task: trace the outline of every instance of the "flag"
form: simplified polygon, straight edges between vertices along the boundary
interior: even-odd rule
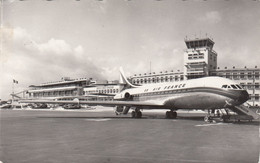
[[[13,83],[19,84],[18,83],[18,81],[13,79]]]

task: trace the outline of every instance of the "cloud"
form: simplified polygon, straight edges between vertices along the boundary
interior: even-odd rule
[[[93,62],[92,63],[91,57],[84,53],[84,49],[80,44],[74,47],[69,43],[66,40],[51,38],[47,41],[42,43],[37,43],[29,33],[25,30],[21,28],[17,27],[18,28],[4,30],[3,37],[4,35],[3,48],[3,56],[1,56],[1,69],[0,71],[2,79],[5,79],[0,83],[1,89],[0,93],[1,99],[7,99],[12,90],[12,80],[14,79],[19,81],[19,83],[16,87],[16,92],[26,88],[30,85],[35,84],[40,84],[45,82],[52,81],[60,80],[60,78],[66,76],[74,78],[85,77],[89,78],[104,79],[104,74],[103,76],[105,70],[98,66]]]
[[[211,12],[207,12],[206,14],[199,18],[200,21],[207,22],[214,24],[219,23],[222,19],[220,13],[216,11],[209,11]]]
[[[38,48],[41,53],[53,53],[59,55],[64,55],[68,53],[73,53],[73,50],[72,50],[70,45],[63,40],[57,40],[53,38],[51,38],[47,43],[41,44],[38,45]]]

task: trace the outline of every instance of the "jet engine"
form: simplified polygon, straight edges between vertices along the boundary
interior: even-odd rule
[[[127,92],[124,94],[124,98],[127,100],[132,100],[133,96],[129,94],[131,93]]]

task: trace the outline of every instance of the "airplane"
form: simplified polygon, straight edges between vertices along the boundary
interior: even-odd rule
[[[248,100],[249,96],[248,92],[237,83],[229,79],[220,77],[205,77],[176,82],[158,83],[143,85],[134,85],[129,82],[123,72],[122,68],[120,68],[120,81],[126,84],[126,87],[120,92],[113,97],[113,101],[81,101],[77,99],[72,101],[42,100],[21,100],[20,103],[38,103],[61,104],[85,104],[93,106],[101,105],[102,106],[114,106],[116,114],[127,114],[131,108],[132,109],[131,116],[133,118],[141,118],[142,114],[141,110],[146,109],[162,109],[166,110],[166,118],[177,118],[177,110],[181,109],[192,110],[196,109],[201,110],[212,110],[226,108],[231,108],[242,104]],[[207,115],[204,119],[209,119],[211,115]]]

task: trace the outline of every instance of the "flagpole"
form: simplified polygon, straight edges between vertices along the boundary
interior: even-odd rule
[[[12,106],[14,101],[14,95],[13,97],[14,93],[14,81],[13,79],[12,86]]]

